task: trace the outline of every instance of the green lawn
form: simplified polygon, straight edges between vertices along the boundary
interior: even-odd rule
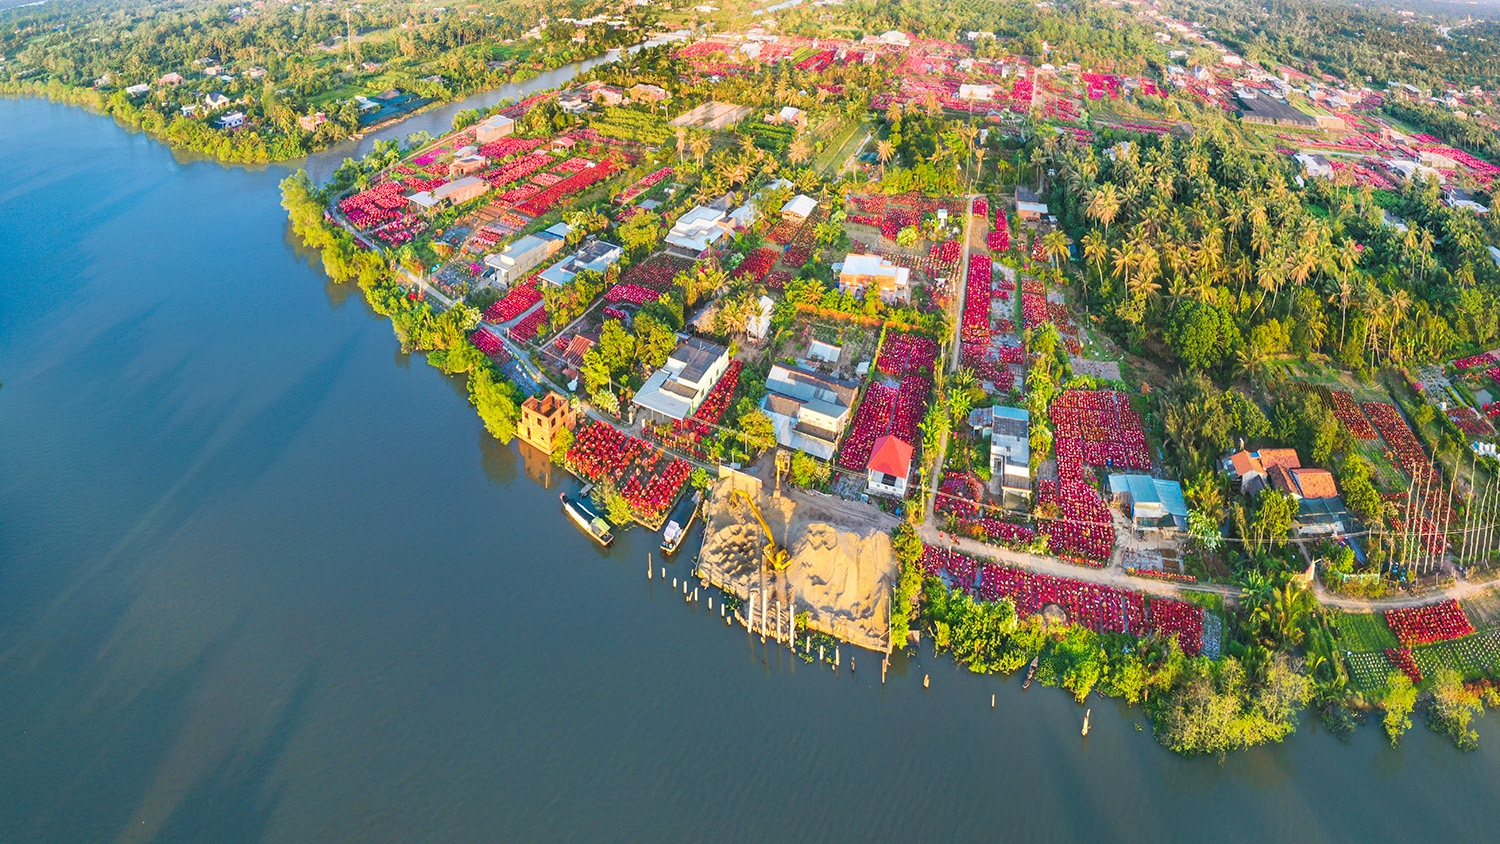
[[[1346,650],[1356,652],[1380,651],[1400,646],[1398,641],[1380,614],[1352,614],[1339,611],[1334,611],[1333,620],[1341,635],[1341,646]]]

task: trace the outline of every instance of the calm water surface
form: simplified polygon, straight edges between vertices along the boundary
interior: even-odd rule
[[[1480,753],[1462,755],[1420,727],[1395,751],[1368,725],[1345,745],[1309,723],[1286,745],[1216,760],[1180,760],[1157,747],[1135,711],[1096,701],[1091,737],[1079,739],[1080,710],[1062,692],[967,675],[931,656],[898,665],[883,689],[874,657],[859,657],[856,678],[795,663],[643,576],[654,539],[634,530],[603,554],[565,522],[535,460],[486,438],[458,383],[399,353],[391,332],[350,289],[331,286],[289,235],[276,190],[288,168],[243,169],[183,160],[101,117],[40,101],[0,100],[0,674],[0,842],[272,842],[687,841],[1346,842],[1380,840],[1491,841],[1500,770],[1500,729],[1483,724]],[[308,165],[324,173],[338,162],[328,155]]]

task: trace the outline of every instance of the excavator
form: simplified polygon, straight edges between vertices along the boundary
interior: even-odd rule
[[[790,563],[788,551],[776,543],[769,527],[758,508],[750,497],[741,490],[736,489],[732,491],[732,496],[737,496],[750,510],[764,531],[767,541],[765,549],[765,562],[768,567],[778,571],[786,570]]]

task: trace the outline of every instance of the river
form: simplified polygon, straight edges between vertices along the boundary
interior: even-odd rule
[[[1500,796],[1500,729],[1481,721],[1481,751],[1463,755],[1419,725],[1395,751],[1370,724],[1344,744],[1309,721],[1288,743],[1227,758],[1183,760],[1159,748],[1138,711],[1095,700],[1091,736],[1079,737],[1082,710],[1061,691],[965,674],[943,658],[898,659],[884,687],[873,655],[860,655],[857,674],[802,665],[643,574],[655,537],[631,530],[603,553],[564,520],[534,461],[487,438],[457,382],[400,353],[387,322],[370,314],[354,289],[331,285],[290,235],[277,195],[288,166],[245,168],[184,159],[100,116],[38,100],[0,100],[0,561],[0,842],[266,842],[689,841],[1328,842],[1493,839],[1492,807]],[[445,111],[434,111],[385,134],[435,128]],[[308,162],[315,173],[337,165],[334,152]]]

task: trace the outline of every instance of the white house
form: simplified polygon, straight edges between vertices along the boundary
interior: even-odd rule
[[[958,94],[958,99],[966,101],[991,101],[994,97],[994,85],[962,83],[959,87]]]
[[[772,421],[779,445],[796,449],[825,460],[831,460],[838,442],[850,417],[852,406],[858,394],[859,385],[830,377],[799,367],[776,364],[772,368],[766,380],[767,394],[760,407]]]
[[[238,128],[244,125],[246,118],[244,112],[235,111],[222,116],[215,121],[218,128],[225,129],[229,129]]]
[[[905,497],[910,474],[913,452],[912,446],[893,435],[888,434],[877,439],[873,447],[867,470],[867,489],[872,493],[897,497]]]
[[[726,348],[698,338],[689,338],[682,341],[667,360],[666,364],[651,375],[632,399],[632,406],[648,420],[660,423],[668,423],[685,419],[695,413],[719,379],[729,367],[730,357]]]
[[[623,256],[622,247],[600,240],[592,240],[584,245],[575,253],[550,267],[538,275],[541,280],[555,287],[566,286],[579,272],[592,271],[602,274]]]
[[[782,218],[794,222],[803,222],[812,215],[818,204],[816,200],[808,196],[799,194],[787,202],[782,209]]]
[[[495,114],[485,119],[474,126],[473,131],[475,141],[480,144],[486,144],[513,133],[515,128],[515,120],[501,114]]]
[[[727,213],[722,209],[697,205],[677,219],[665,239],[666,244],[684,251],[694,257],[699,256],[731,232],[732,224],[727,221]]]
[[[230,104],[229,98],[219,92],[211,92],[205,96],[204,101],[208,108],[215,109],[226,107]]]
[[[132,96],[137,96],[147,93],[150,89],[150,85],[146,83],[135,84],[124,89],[126,93]]]

